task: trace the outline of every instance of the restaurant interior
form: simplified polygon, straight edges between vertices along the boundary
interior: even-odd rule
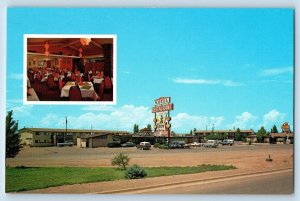
[[[27,101],[113,101],[113,88],[114,90],[113,81],[114,70],[113,65],[113,48],[114,38],[27,38]]]

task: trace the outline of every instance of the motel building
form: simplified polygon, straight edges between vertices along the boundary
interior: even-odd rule
[[[26,39],[26,47],[27,53],[25,59],[27,65],[25,71],[27,79],[27,97],[26,101],[108,101],[114,101],[113,92],[114,88],[113,83],[113,78],[116,72],[114,72],[114,46],[115,42],[113,36],[102,38],[95,36],[91,38],[82,36],[77,38],[68,38],[61,36],[58,39],[51,36],[44,38],[38,38],[35,36],[28,36]]]
[[[201,142],[207,138],[205,137],[211,134],[218,134],[222,135],[223,139],[231,139],[235,140],[236,132],[237,134],[236,130],[197,130],[193,133],[201,140]],[[249,130],[240,130],[241,137],[246,139],[247,138],[250,136],[255,135],[253,130],[251,129]]]
[[[43,147],[56,146],[60,143],[73,143],[75,146],[84,148],[91,147],[89,148],[98,147],[107,147],[109,143],[120,143],[121,136],[128,135],[129,133],[125,131],[100,130],[91,130],[69,129],[60,129],[38,128],[23,128],[19,130],[21,142],[22,145],[27,145],[33,147]]]

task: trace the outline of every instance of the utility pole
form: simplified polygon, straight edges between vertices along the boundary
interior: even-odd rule
[[[67,132],[67,116],[66,118],[66,131],[64,135],[64,142],[65,144],[65,140]]]

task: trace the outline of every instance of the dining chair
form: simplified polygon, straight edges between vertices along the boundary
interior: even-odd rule
[[[69,101],[82,101],[82,97],[80,89],[78,86],[72,86],[69,91]]]

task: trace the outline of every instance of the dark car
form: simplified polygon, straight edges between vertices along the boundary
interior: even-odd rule
[[[112,148],[115,147],[119,147],[122,145],[120,143],[112,142],[113,143],[108,143],[108,147]]]
[[[174,141],[170,143],[170,148],[189,148],[188,144],[187,146],[186,143],[183,141]]]
[[[127,142],[122,144],[121,143],[121,147],[134,147],[137,145],[135,143],[131,142]]]

